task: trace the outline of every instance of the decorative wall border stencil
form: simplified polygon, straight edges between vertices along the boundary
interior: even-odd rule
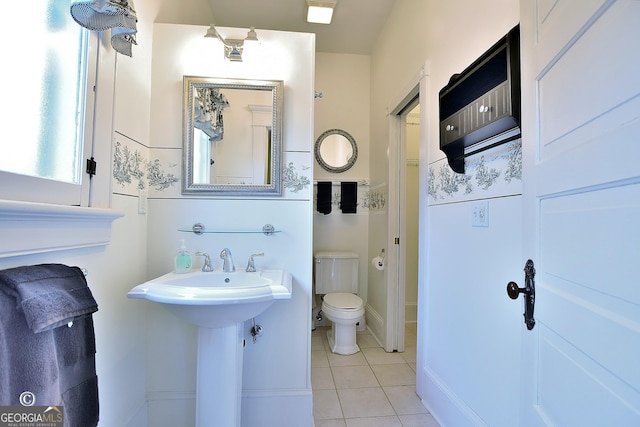
[[[371,191],[366,191],[365,194],[362,195],[362,202],[361,204],[363,208],[370,209],[371,203]]]
[[[371,211],[381,211],[385,210],[386,205],[387,201],[387,195],[386,191],[378,190],[372,190],[367,193],[366,207]]]
[[[302,190],[306,189],[310,186],[311,182],[310,178],[306,176],[297,174],[296,167],[293,162],[289,162],[286,168],[283,169],[282,178],[284,188],[292,192],[297,193]],[[302,168],[304,171],[310,169],[310,167],[303,165]]]
[[[144,190],[146,187],[144,180],[145,173],[143,169],[144,158],[141,152],[137,149],[133,150],[127,143],[123,144],[119,141],[114,142],[113,169],[113,179],[123,188],[131,187],[136,180],[135,186],[136,190]]]
[[[507,159],[507,169],[505,172],[505,181],[510,182],[514,179],[521,181],[522,179],[522,152],[521,141],[516,141],[518,142],[513,143],[510,150],[506,153]]]
[[[384,184],[379,184],[368,190],[365,195],[366,198],[363,202],[364,206],[371,212],[381,212],[386,210],[387,201],[388,199],[388,187],[386,183]]]
[[[152,189],[156,191],[163,191],[176,185],[180,180],[179,176],[167,170],[178,167],[179,172],[178,164],[174,164],[170,162],[164,162],[157,158],[153,160],[147,160],[149,149],[130,139],[119,135],[119,140],[114,141],[113,168],[113,173],[114,187],[118,187],[123,191],[113,191],[119,193],[137,196],[141,190]]]
[[[430,205],[434,205],[461,201],[520,194],[522,190],[522,154],[521,141],[517,140],[511,143],[503,145],[467,158],[465,162],[465,174],[458,174],[451,169],[445,158],[435,162],[429,166],[427,188]]]
[[[180,182],[182,178],[182,149],[168,148],[150,148],[148,157],[155,160],[147,162],[147,177],[149,185],[148,194],[148,198],[169,198],[173,199],[182,197]]]
[[[169,188],[178,183],[180,179],[172,173],[166,172],[162,169],[161,163],[159,159],[156,159],[147,163],[147,175],[149,186],[154,188],[155,190],[160,191]],[[173,168],[179,165],[176,164],[168,164],[168,168]]]

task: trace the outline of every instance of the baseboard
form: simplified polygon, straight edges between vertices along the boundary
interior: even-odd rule
[[[148,408],[147,401],[143,400],[135,407],[125,416],[123,421],[120,425],[128,427],[133,427],[148,426]]]
[[[385,332],[386,328],[384,320],[382,316],[371,306],[368,303],[366,306],[365,315],[367,327],[370,332],[379,343],[384,347],[384,342],[383,337],[386,336]]]
[[[427,367],[422,372],[424,383],[424,394],[422,397],[423,403],[442,427],[445,427],[449,425],[459,427],[489,427],[465,402],[438,377],[436,373]],[[444,419],[448,423],[443,423]]]
[[[195,391],[156,391],[147,393],[148,409],[148,427],[164,427],[187,426],[195,425],[195,412],[196,408],[195,401],[196,394]]]
[[[244,390],[242,396],[242,425],[247,426],[267,426],[290,427],[311,427],[314,425],[313,414],[313,397],[311,389],[297,389],[293,390]]]
[[[242,425],[252,426],[313,427],[313,397],[311,389],[284,390],[243,390],[242,395]],[[147,393],[149,409],[149,426],[158,427],[174,427],[178,425],[193,425],[195,421],[195,392],[151,392]]]
[[[406,303],[405,304],[405,322],[410,323],[416,323],[417,321],[417,311],[418,311],[416,302],[408,302]]]

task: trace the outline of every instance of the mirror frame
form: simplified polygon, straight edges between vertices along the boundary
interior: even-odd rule
[[[281,168],[282,148],[283,93],[284,83],[280,80],[262,80],[234,79],[210,77],[183,76],[183,175],[182,194],[217,196],[280,196],[282,192]],[[270,183],[265,185],[229,184],[208,184],[194,183],[193,173],[194,166],[194,93],[196,88],[238,89],[262,91],[270,91],[272,95],[272,110],[270,179]]]
[[[324,170],[334,173],[338,173],[346,171],[354,165],[357,159],[358,153],[357,145],[355,139],[347,132],[341,129],[331,129],[322,133],[316,140],[314,150],[316,160]],[[328,137],[335,134],[345,137],[352,146],[353,153],[344,166],[333,166],[328,164],[322,157],[320,150],[323,141]]]

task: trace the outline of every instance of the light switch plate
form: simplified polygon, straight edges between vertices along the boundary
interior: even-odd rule
[[[473,203],[472,208],[472,227],[489,227],[489,201],[479,201]]]

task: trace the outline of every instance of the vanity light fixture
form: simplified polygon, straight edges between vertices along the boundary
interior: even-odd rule
[[[311,23],[330,24],[332,19],[333,12],[337,2],[337,0],[307,0],[308,9],[307,18],[307,22]]]
[[[231,61],[242,62],[242,55],[245,41],[259,41],[254,27],[250,28],[245,39],[226,39],[221,36],[213,24],[211,24],[204,37],[209,37],[216,38],[221,41],[224,46],[224,56]]]

